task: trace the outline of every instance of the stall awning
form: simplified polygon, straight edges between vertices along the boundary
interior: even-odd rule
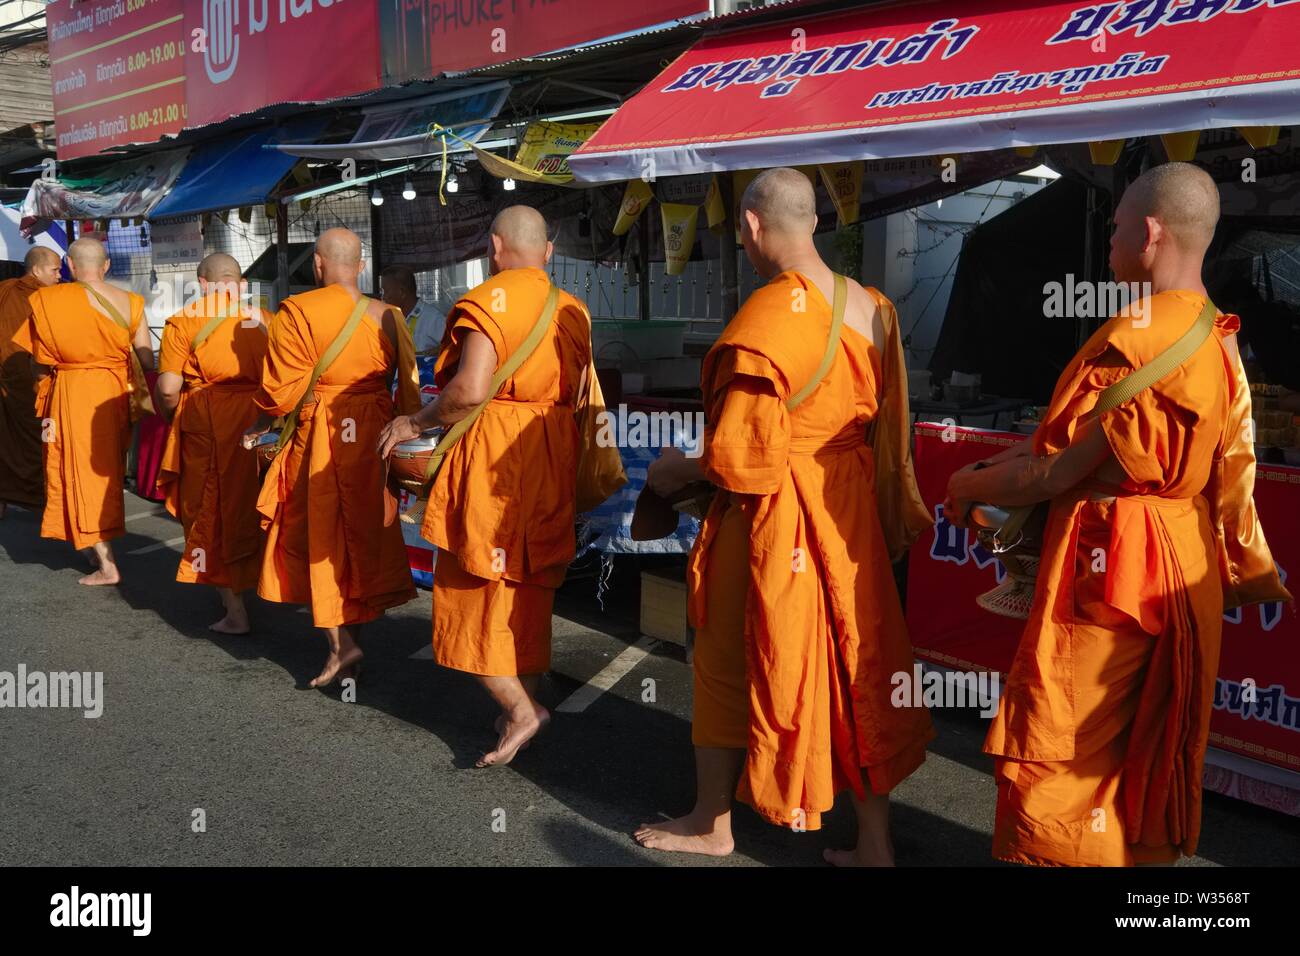
[[[1300,28],[1300,1],[1281,0],[1114,0],[1085,7],[1079,0],[1030,6],[1023,0],[959,0],[870,7],[710,37],[700,41],[626,104],[569,161],[579,180],[603,181],[749,168],[928,155],[954,155],[976,150],[1102,140],[1211,128],[1300,124],[1300,64],[1292,51]]]
[[[399,160],[433,155],[443,151],[442,137],[435,130],[448,130],[457,135],[446,144],[447,151],[463,151],[488,131],[510,93],[508,81],[497,82],[366,109],[361,124],[349,143],[301,143],[277,145],[275,149],[293,156],[334,160],[349,158],[361,160]]]
[[[323,117],[311,116],[280,125],[270,130],[262,130],[211,142],[195,149],[168,194],[149,214],[151,220],[263,204],[298,161],[295,157],[263,148],[266,144],[314,138],[320,134],[328,121]]]

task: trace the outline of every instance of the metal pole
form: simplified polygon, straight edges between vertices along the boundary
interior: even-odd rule
[[[282,202],[276,202],[276,259],[277,265],[275,289],[276,301],[272,306],[277,309],[289,295],[288,234],[288,222],[287,205]]]
[[[371,259],[371,295],[375,298],[379,298],[380,277],[383,267],[381,252],[382,242],[382,206],[370,204]]]
[[[643,212],[638,221],[639,234],[638,251],[638,271],[639,275],[638,292],[638,316],[640,320],[649,320],[651,311],[650,302],[650,215],[648,209]]]
[[[739,282],[737,253],[735,241],[737,217],[733,193],[733,180],[732,173],[718,173],[718,182],[724,209],[723,231],[720,237],[720,260],[721,316],[724,323],[729,322],[739,309]]]

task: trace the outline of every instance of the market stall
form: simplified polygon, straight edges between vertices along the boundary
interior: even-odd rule
[[[955,470],[1025,439],[1024,434],[957,427],[949,424],[921,423],[916,426],[915,463],[921,495],[934,516],[934,527],[914,544],[908,561],[907,619],[914,648],[921,659],[959,670],[1008,672],[1025,621],[990,613],[977,606],[974,598],[1001,582],[1006,571],[994,555],[981,546],[973,532],[947,522],[942,505],[948,478]],[[1225,612],[1222,654],[1213,702],[1209,786],[1277,810],[1300,816],[1300,698],[1293,690],[1300,686],[1300,644],[1293,639],[1300,627],[1294,608],[1274,603]],[[1281,465],[1259,465],[1256,476],[1255,503],[1271,549],[1285,582],[1288,569],[1300,568],[1300,468]]]
[[[1277,191],[1256,184],[1274,158],[1280,129],[1300,123],[1299,71],[1287,38],[1300,28],[1300,5],[1252,2],[1080,6],[1070,3],[969,0],[937,9],[921,4],[884,5],[706,36],[622,107],[569,161],[578,178],[593,182],[631,180],[649,169],[657,177],[817,163],[823,168],[934,156],[934,177],[973,186],[972,160],[990,156],[1038,157],[1072,179],[1035,208],[1062,201],[1035,229],[1006,227],[1002,242],[984,241],[985,260],[1006,274],[1024,271],[1027,258],[1038,286],[1022,283],[1026,307],[973,266],[959,298],[984,324],[955,326],[930,369],[937,383],[972,383],[974,395],[940,394],[918,373],[917,408],[947,423],[917,426],[917,462],[923,494],[935,512],[935,525],[909,556],[908,620],[919,654],[933,662],[966,669],[1005,670],[1024,624],[978,609],[973,597],[996,583],[1001,565],[969,536],[945,522],[938,504],[951,471],[1023,436],[957,427],[983,399],[979,379],[1019,398],[984,409],[1018,419],[1017,404],[1041,401],[1068,357],[1105,315],[1094,313],[1046,321],[1042,279],[1105,281],[1105,225],[1110,205],[1145,164],[1172,159],[1201,161],[1198,150],[1230,149],[1214,169],[1228,208],[1243,215],[1268,213]],[[1298,629],[1294,610],[1265,605],[1231,613],[1215,705],[1214,748],[1206,780],[1213,788],[1295,813],[1300,812],[1300,760],[1295,737],[1300,658],[1285,645]],[[1270,464],[1259,469],[1256,494],[1263,525],[1280,564],[1286,566],[1296,531],[1298,470]]]

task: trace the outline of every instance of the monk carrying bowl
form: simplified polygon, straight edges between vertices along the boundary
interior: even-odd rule
[[[442,432],[442,429],[429,429],[416,438],[400,443],[394,447],[388,459],[388,472],[390,484],[414,494],[419,494],[425,483],[429,464]]]

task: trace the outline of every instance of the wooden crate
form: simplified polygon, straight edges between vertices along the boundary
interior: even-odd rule
[[[689,633],[687,617],[687,591],[683,570],[658,569],[641,571],[641,584],[640,632],[647,636],[687,646]]]

